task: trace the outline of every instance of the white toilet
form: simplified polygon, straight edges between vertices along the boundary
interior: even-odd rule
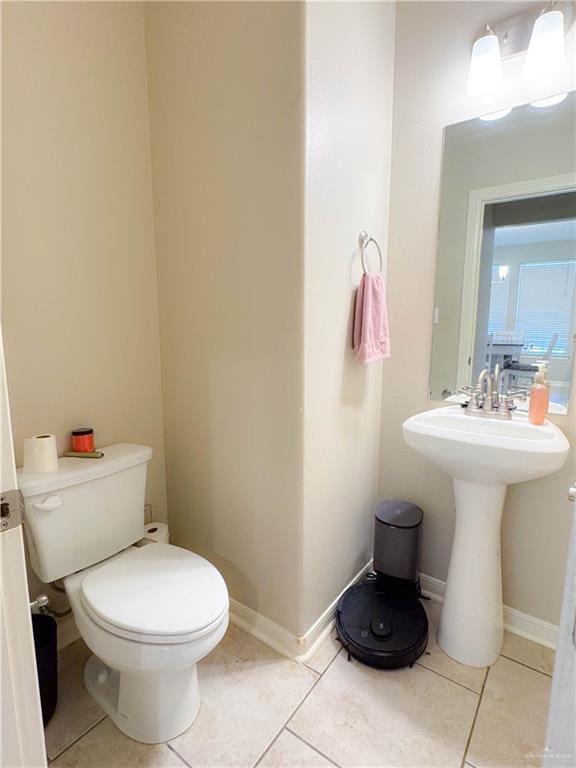
[[[229,599],[225,582],[216,568],[200,556],[178,547],[162,543],[133,547],[144,535],[144,501],[147,464],[153,454],[149,447],[127,444],[116,444],[103,448],[103,459],[60,458],[58,471],[44,474],[27,474],[19,470],[19,486],[25,498],[25,524],[32,566],[44,583],[63,578],[78,629],[93,654],[85,667],[84,682],[89,692],[123,732],[135,740],[147,743],[162,743],[185,731],[195,719],[200,703],[196,664],[219,644],[228,626]]]

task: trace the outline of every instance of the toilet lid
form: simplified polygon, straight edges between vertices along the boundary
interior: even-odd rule
[[[184,635],[201,631],[220,617],[228,609],[228,593],[224,580],[216,568],[205,559],[187,550],[168,544],[154,543],[134,550],[91,572],[82,582],[82,599],[89,611],[113,626],[136,633],[148,635]]]

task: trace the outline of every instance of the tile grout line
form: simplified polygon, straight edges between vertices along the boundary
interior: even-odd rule
[[[341,651],[341,648],[331,660],[324,671],[320,673],[303,663],[302,666],[312,673],[316,678],[312,686],[293,712],[292,712],[258,759],[254,766],[258,765],[265,755],[276,741],[287,724],[314,689]],[[110,717],[104,712],[101,718],[84,731],[64,748],[52,757],[47,756],[47,762],[50,764],[62,756],[67,751],[81,740],[105,720]],[[169,741],[164,744],[189,768],[193,768],[189,762],[184,758],[173,745]],[[296,734],[292,734],[298,738]]]
[[[301,662],[303,666],[304,666],[322,677],[331,665],[340,652],[344,646],[337,635],[334,638],[339,645],[340,646],[333,657],[322,672],[312,667],[309,662],[313,659],[317,652],[307,661]],[[326,636],[323,642],[327,641],[332,634]],[[331,631],[335,633],[336,630],[335,623]]]
[[[310,689],[282,725],[257,759],[252,768],[256,768],[277,740],[289,722],[308,697],[312,692],[323,676],[328,670],[342,649],[340,649],[331,660],[323,672],[319,672],[309,667],[304,663],[299,664],[317,677]],[[193,768],[182,756],[172,744],[168,742],[170,748],[189,768]]]
[[[447,676],[437,671],[426,666],[418,661],[416,661],[415,664],[429,671],[450,682],[458,685],[465,690],[473,693],[478,696],[482,695],[481,694],[482,686],[480,691],[473,689]]]
[[[271,741],[253,765],[253,768],[257,768],[261,761],[284,729],[287,728],[289,722],[296,714],[308,698],[337,658],[342,652],[345,649],[342,647],[335,655],[322,673],[318,673],[315,669],[314,672],[318,676],[313,685],[282,725]],[[303,663],[301,666],[305,666]]]
[[[311,694],[322,678],[328,671],[339,655],[346,650],[343,645],[321,674],[303,662],[302,665],[319,675],[314,684],[286,721],[282,727],[277,733],[253,766],[253,768],[257,768],[265,756],[276,742],[284,729],[311,748],[338,768],[341,768],[338,764],[312,744],[308,742],[291,729],[288,724],[293,718]],[[416,664],[422,668],[439,676],[448,682],[453,683],[479,697],[470,731],[466,744],[463,760],[461,766],[463,768],[466,760],[466,756],[479,709],[490,668],[486,668],[486,671],[480,692],[467,687],[459,682],[425,666],[417,660]]]
[[[549,674],[528,664],[520,661],[509,656],[507,656],[501,653],[499,658],[504,658],[509,661],[513,662],[533,671],[552,679],[554,675]]]
[[[332,665],[341,653],[345,650],[343,646],[338,651],[322,673],[316,673],[318,677],[314,684],[286,721],[283,727],[286,727],[288,723],[295,715],[303,705],[308,698],[312,692],[328,671]]]
[[[261,762],[269,752],[274,745],[278,740],[284,730],[284,726],[280,731],[278,731],[272,740],[265,749],[254,764],[253,768],[257,768],[261,763]]]
[[[76,744],[105,720],[109,716],[104,713],[102,717],[98,721],[92,725],[63,749],[54,756],[48,759],[50,764],[56,760],[73,746]]]
[[[165,742],[167,747],[183,762],[185,766],[189,768],[193,768],[189,762],[173,747],[170,741],[166,742]]]
[[[285,726],[285,730],[299,740],[305,744],[315,752],[325,759],[337,768],[341,767],[331,758],[312,744],[305,739],[289,728],[289,726]]]
[[[468,752],[470,745],[477,720],[482,701],[491,667],[488,667],[479,696],[477,706],[474,715],[467,741],[466,742],[462,760],[460,768],[464,768],[465,764],[466,764]]]
[[[311,667],[303,661],[302,665],[317,677],[310,689],[289,716],[254,764],[254,768],[258,766],[285,730],[338,768],[340,767],[331,758],[290,728],[289,724],[335,661],[344,650],[343,646],[336,653],[322,672]],[[467,755],[475,727],[491,667],[487,668],[481,688],[479,692],[417,661],[417,665],[435,674],[449,682],[455,683],[465,690],[473,693],[478,696],[478,702],[466,744],[461,768],[464,768],[467,762]],[[75,745],[105,720],[109,717],[104,712],[101,718],[84,731],[64,748],[48,759],[50,765]],[[550,679],[552,676],[523,662],[501,653],[500,657]],[[178,757],[187,768],[194,768],[178,751],[170,742],[166,742],[166,746]]]

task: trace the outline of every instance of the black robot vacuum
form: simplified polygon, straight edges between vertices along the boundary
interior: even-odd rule
[[[386,501],[379,505],[375,518],[374,571],[361,582],[348,589],[339,601],[336,613],[336,626],[338,637],[351,656],[368,665],[389,670],[411,665],[425,652],[428,640],[428,619],[420,600],[419,569],[423,512],[418,506],[404,501]]]

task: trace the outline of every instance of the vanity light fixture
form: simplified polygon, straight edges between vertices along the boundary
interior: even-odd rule
[[[472,50],[467,87],[467,93],[472,96],[491,96],[499,90],[503,82],[503,76],[499,42],[498,37],[487,24],[485,34],[476,40]]]
[[[523,76],[529,80],[541,80],[559,74],[565,66],[565,49],[564,16],[561,11],[552,9],[550,3],[536,20],[533,27],[524,67]]]
[[[534,4],[506,19],[486,25],[484,33],[473,43],[467,87],[467,93],[472,96],[494,96],[504,83],[502,62],[520,54],[525,54],[523,77],[527,81],[547,88],[566,68],[565,37],[576,23],[576,4],[571,0],[550,0],[542,7]],[[532,104],[537,107],[548,107],[560,102],[562,94],[541,99],[535,98]],[[483,119],[498,119],[506,114],[500,110]]]

